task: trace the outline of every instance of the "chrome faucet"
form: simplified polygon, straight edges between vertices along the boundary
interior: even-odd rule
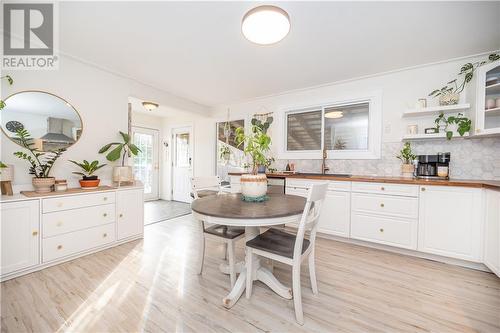
[[[322,161],[321,172],[322,174],[326,174],[330,169],[330,168],[326,166],[327,152],[326,148],[324,149],[323,150]]]

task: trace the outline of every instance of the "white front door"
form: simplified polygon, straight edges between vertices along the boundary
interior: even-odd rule
[[[187,202],[191,202],[190,191],[191,193],[191,188],[190,179],[193,175],[192,168],[193,163],[192,156],[192,127],[184,127],[182,128],[176,128],[172,130],[172,140],[173,144],[172,157],[172,199],[176,201]]]
[[[155,200],[159,198],[159,131],[155,129],[144,128],[140,127],[133,127],[132,130],[134,144],[142,151],[136,156],[134,156],[133,161],[135,179],[141,181],[144,186],[144,200]]]

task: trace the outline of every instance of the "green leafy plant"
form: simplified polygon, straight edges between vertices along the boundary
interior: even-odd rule
[[[409,142],[405,142],[407,143],[404,143],[403,147],[400,152],[400,154],[396,156],[399,160],[401,160],[403,164],[411,164],[413,160],[415,160],[417,156],[412,152],[411,146]]]
[[[23,160],[26,160],[30,164],[29,173],[33,175],[37,178],[50,178],[50,172],[55,162],[67,148],[61,148],[46,152],[38,151],[34,146],[34,142],[29,133],[26,129],[16,131],[16,136],[20,145],[25,148],[29,153],[20,151],[14,153],[15,156]]]
[[[237,143],[238,147],[242,145],[244,146],[243,152],[251,158],[252,174],[257,174],[259,165],[266,165],[268,157],[267,159],[266,153],[270,150],[271,138],[263,130],[259,125],[253,124],[251,128],[251,132],[249,135],[245,135],[244,127],[240,127],[236,129],[235,134],[236,134],[235,141]]]
[[[3,168],[7,168],[8,166],[2,162],[0,160],[0,169]]]
[[[100,149],[98,153],[104,153],[108,151],[111,147],[116,146],[106,155],[106,159],[110,161],[117,161],[122,155],[122,160],[121,165],[125,167],[125,158],[129,152],[136,157],[141,150],[137,146],[132,143],[129,135],[120,131],[119,132],[123,139],[123,142],[114,142],[107,144]]]
[[[14,81],[13,80],[11,76],[7,75],[0,77],[0,80],[4,79],[7,80],[8,84],[11,85],[12,85]],[[0,110],[4,108],[6,104],[5,103],[1,98],[0,100]]]
[[[432,97],[437,97],[441,95],[450,94],[460,94],[464,89],[467,84],[472,80],[475,70],[479,67],[491,62],[496,61],[500,59],[500,54],[494,53],[489,55],[487,60],[478,61],[474,63],[467,63],[462,66],[457,78],[448,82],[445,86],[440,89],[436,89],[428,95]]]
[[[228,145],[222,145],[220,149],[219,154],[220,158],[226,160],[224,159],[228,159],[231,153],[231,151]]]
[[[83,162],[79,162],[72,160],[68,161],[72,163],[79,167],[84,171],[82,172],[72,172],[73,174],[77,174],[83,176],[83,179],[91,178],[93,177],[97,178],[97,176],[92,175],[98,170],[107,165],[105,164],[99,164],[98,160],[91,161],[93,162],[89,162],[86,160],[81,161]]]
[[[462,113],[460,113],[456,116],[451,116],[447,117],[441,112],[438,117],[434,121],[438,130],[442,127],[446,133],[446,137],[449,141],[453,136],[454,132],[448,129],[449,125],[456,124],[457,126],[457,132],[462,136],[471,130],[471,122],[470,118],[464,117]]]
[[[257,119],[258,118],[252,118],[251,122],[252,126],[256,126],[265,134],[267,134],[267,131],[274,120],[273,117],[267,117],[265,121],[263,123],[262,121]]]

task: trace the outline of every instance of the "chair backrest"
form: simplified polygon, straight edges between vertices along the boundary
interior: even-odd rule
[[[204,190],[209,190],[218,191],[218,193],[221,193],[221,180],[219,176],[209,176],[207,177],[192,177],[191,180],[191,188],[195,199],[199,199],[198,193],[199,191]]]
[[[307,199],[297,233],[294,249],[294,258],[298,258],[302,253],[302,248],[305,232],[310,230],[310,246],[314,246],[317,226],[323,202],[326,196],[326,192],[328,187],[328,183],[324,183],[322,184],[313,184],[309,190],[308,193]]]

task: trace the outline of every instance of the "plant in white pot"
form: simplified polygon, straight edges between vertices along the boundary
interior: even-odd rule
[[[239,146],[244,145],[244,150],[243,151],[250,160],[251,174],[243,174],[241,177],[241,188],[243,197],[245,200],[258,201],[262,201],[266,199],[267,187],[267,178],[265,174],[258,174],[258,169],[259,165],[265,165],[267,161],[266,153],[270,150],[271,139],[260,126],[252,125],[250,134],[246,135],[243,127],[237,128],[235,132],[236,134],[235,141]]]
[[[120,134],[124,142],[114,142],[107,144],[100,149],[98,153],[104,153],[111,149],[111,150],[106,156],[107,161],[116,161],[122,157],[121,166],[115,166],[113,169],[113,181],[118,183],[125,182],[130,182],[134,180],[132,167],[125,165],[125,158],[129,153],[135,156],[141,151],[137,146],[132,143],[129,135],[120,131]]]
[[[47,193],[52,191],[52,188],[55,183],[55,178],[50,176],[50,172],[55,162],[62,154],[66,149],[62,148],[51,151],[45,152],[40,151],[35,148],[34,140],[26,129],[16,131],[17,142],[26,149],[29,153],[20,151],[14,153],[15,156],[19,158],[27,161],[30,163],[29,174],[34,175],[32,182],[34,188],[37,193]]]
[[[414,168],[413,161],[414,160],[415,160],[417,156],[412,152],[411,146],[409,142],[406,142],[403,146],[402,150],[401,150],[399,155],[395,157],[401,160],[403,164],[402,163],[401,169],[403,177],[413,177]]]

